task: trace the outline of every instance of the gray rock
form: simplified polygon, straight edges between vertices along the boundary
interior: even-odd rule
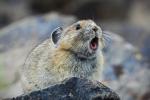
[[[104,71],[104,79],[107,80],[117,80],[119,77],[123,75],[127,75],[136,73],[137,71],[141,70],[141,66],[143,66],[143,68],[146,68],[146,65],[144,64],[143,57],[137,48],[135,47],[131,44],[126,41],[120,36],[114,33],[110,32],[106,32],[104,33],[109,33],[111,38],[111,39],[108,44],[106,40],[106,42],[107,44],[104,50],[104,52],[105,62],[106,62],[104,66],[105,66]],[[118,75],[119,72],[120,74],[119,73],[120,76],[116,76]]]
[[[73,77],[68,79],[67,79],[62,82],[61,84],[57,84],[48,88],[38,91],[33,92],[27,95],[20,96],[15,98],[9,99],[7,100],[36,100],[34,99],[43,100],[120,100],[118,95],[109,88],[105,86],[99,82],[97,81],[93,81],[85,79]]]
[[[119,95],[121,100],[149,100],[150,98],[150,71],[149,69],[144,68],[142,69],[137,71],[136,73],[132,74],[128,75],[130,74],[124,74],[123,77],[122,76],[119,80],[113,81],[112,81],[108,84],[107,84],[108,86],[113,88]]]
[[[56,28],[62,26],[60,27],[65,27],[69,25],[74,22],[75,22],[75,17],[73,16],[67,16],[56,13],[50,13],[50,14],[35,16],[30,17],[22,20],[18,22],[16,22],[0,30],[0,52],[6,51],[13,47],[14,45],[17,46],[23,46],[29,43],[28,41],[33,40],[38,40],[38,43],[40,40],[40,42],[46,39],[47,38],[49,38],[51,32]]]
[[[118,93],[121,99],[122,100],[147,100],[148,97],[149,100],[149,96],[147,96],[150,92],[149,93],[150,87],[150,73],[149,64],[146,62],[144,60],[145,57],[139,52],[138,48],[135,47],[131,44],[126,41],[121,37],[116,34],[109,32],[111,36],[111,40],[107,46],[104,51],[104,54],[106,61],[104,69],[103,80],[104,78],[105,83]],[[146,98],[147,99],[140,99],[142,98]]]

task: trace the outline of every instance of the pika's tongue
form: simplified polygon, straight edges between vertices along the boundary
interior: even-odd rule
[[[90,43],[90,47],[92,50],[96,50],[98,47],[98,38],[96,37],[92,39]]]

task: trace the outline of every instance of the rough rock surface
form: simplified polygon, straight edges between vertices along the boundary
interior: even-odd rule
[[[110,35],[109,37],[111,38],[108,44],[106,40],[106,44],[107,43],[104,49],[104,55],[106,63],[105,62],[104,75],[104,79],[107,80],[115,80],[119,79],[122,75],[126,75],[133,74],[140,70],[141,66],[143,66],[143,68],[146,68],[146,65],[144,64],[143,57],[137,48],[135,47],[131,44],[126,41],[120,36],[114,33],[108,31],[104,33],[109,33]]]
[[[109,32],[111,36],[111,40],[108,44],[104,51],[105,61],[105,66],[104,70],[103,79],[107,85],[117,92],[120,96],[121,100],[149,100],[150,98],[148,95],[150,95],[150,91],[149,93],[150,87],[150,72],[149,65],[145,60],[144,62],[145,57],[140,53],[138,49],[131,44],[126,41],[121,37],[116,34]],[[141,98],[146,98],[144,99]]]
[[[101,82],[96,81],[92,81],[85,79],[78,78],[74,77],[67,79],[62,82],[61,84],[57,84],[48,88],[38,91],[33,92],[27,95],[21,96],[15,98],[9,99],[7,100],[36,100],[34,99],[43,100],[120,100],[118,95],[109,88],[100,83]]]
[[[16,46],[23,46],[27,44],[29,44],[28,41],[33,40],[37,40],[41,42],[43,40],[50,37],[50,34],[55,28],[60,27],[65,27],[73,23],[74,23],[76,18],[73,16],[67,16],[60,14],[53,12],[55,13],[52,13],[44,15],[34,16],[23,19],[10,25],[9,26],[2,29],[1,28],[0,35],[0,52],[6,51],[11,48],[11,47],[15,45]]]

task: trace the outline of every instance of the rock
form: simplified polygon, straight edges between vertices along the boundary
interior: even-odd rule
[[[0,28],[1,28],[8,25],[9,24],[15,21],[20,20],[20,19],[26,17],[24,16],[28,16],[30,15],[28,9],[27,10],[27,5],[26,1],[28,0],[1,0],[0,3]]]
[[[117,68],[118,71],[120,68],[120,75],[127,75],[132,74],[138,72],[136,71],[141,69],[141,65],[144,68],[146,68],[146,66],[143,60],[143,56],[142,55],[137,48],[136,48],[131,44],[126,41],[120,36],[114,33],[110,32],[106,32],[104,33],[109,33],[111,38],[110,42],[109,40],[108,42],[110,43],[107,43],[107,40],[106,43],[109,44],[104,48],[104,52],[105,62],[106,62],[104,66],[105,66],[104,71],[104,79],[107,80],[111,81],[112,80],[117,80],[118,78],[118,72],[116,72],[116,65],[117,66],[119,66],[119,68]]]
[[[9,24],[10,24],[11,20],[8,15],[4,14],[0,14],[0,28]]]
[[[134,24],[129,22],[121,22],[109,21],[111,22],[107,22],[101,23],[103,22],[98,22],[100,26],[101,25],[103,30],[109,30],[109,31],[117,34],[121,36],[124,40],[126,42],[134,47],[137,47],[135,48],[144,55],[144,59],[143,60],[147,61],[148,64],[150,62],[149,58],[150,60],[150,45],[148,45],[150,41],[150,31],[149,27],[146,27],[150,25],[146,25],[136,24],[138,23]],[[145,19],[144,16],[143,19]],[[148,22],[147,19],[146,21]]]
[[[43,16],[42,15],[29,17],[30,18],[22,19],[21,21],[17,22],[14,23],[2,29],[1,28],[0,35],[0,51],[6,51],[11,48],[11,47],[15,45],[16,46],[22,46],[28,44],[28,41],[32,40],[36,40],[41,41],[47,38],[49,38],[50,34],[53,30],[54,29],[61,26],[61,27],[65,27],[69,25],[75,21],[75,17],[73,16],[67,16],[56,13],[50,13],[52,14],[47,14]]]
[[[150,70],[145,68],[142,69],[137,71],[136,73],[132,74],[126,74],[120,79],[115,81],[111,81],[110,84],[107,84],[108,86],[113,88],[119,95],[121,100],[149,100],[150,98],[150,90],[149,92],[150,88]]]
[[[140,53],[138,49],[131,44],[126,41],[121,37],[115,34],[110,32],[106,32],[106,33],[110,33],[111,40],[107,46],[104,50],[104,54],[106,61],[104,69],[103,79],[107,85],[108,86],[110,87],[118,93],[121,99],[122,100],[146,100],[141,98],[149,98],[148,96],[150,88],[150,72],[149,65],[148,63],[144,61],[144,56]]]
[[[150,40],[150,35],[148,36],[147,36],[143,44],[142,51],[143,54],[146,58],[147,62],[149,62],[150,64],[150,44],[149,46]],[[149,67],[150,69],[150,66]]]
[[[109,88],[105,86],[99,82],[97,81],[93,81],[85,79],[73,77],[68,79],[67,79],[62,82],[61,84],[57,84],[48,88],[38,91],[33,92],[29,94],[16,97],[17,98],[7,99],[8,100],[33,100],[37,99],[42,100],[120,100],[118,95],[113,91]]]

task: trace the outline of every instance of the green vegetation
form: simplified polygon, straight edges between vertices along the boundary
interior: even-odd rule
[[[3,57],[0,53],[0,90],[5,88],[9,85],[8,84],[5,79],[4,76],[4,69],[3,58],[2,60]]]

